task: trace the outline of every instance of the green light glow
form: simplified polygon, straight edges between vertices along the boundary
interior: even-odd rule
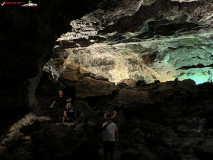
[[[213,69],[209,67],[208,68],[192,69],[190,71],[186,71],[189,73],[186,73],[179,78],[181,80],[187,79],[191,79],[195,81],[196,84],[201,84],[207,82],[213,82]]]

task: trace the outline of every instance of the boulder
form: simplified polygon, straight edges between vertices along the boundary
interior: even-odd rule
[[[85,74],[89,73],[88,74],[90,73],[88,72],[77,64],[70,64],[65,67],[67,68],[65,68],[60,76],[60,80],[63,81],[61,82],[67,86],[74,86],[76,85],[78,80],[80,79],[78,78],[83,78]]]
[[[131,87],[135,87],[136,85],[136,81],[135,81],[132,79],[125,79],[120,82],[123,83],[124,83]]]
[[[107,81],[97,80],[90,77],[86,77],[80,80],[79,80],[76,86],[76,97],[79,98],[93,97],[98,96],[103,96],[112,94],[112,93],[118,89],[119,88],[114,85],[116,84]]]

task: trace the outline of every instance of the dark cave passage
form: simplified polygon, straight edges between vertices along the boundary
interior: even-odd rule
[[[0,93],[1,121],[2,122],[1,133],[3,133],[5,128],[9,127],[13,123],[30,111],[29,106],[33,106],[37,104],[34,96],[36,85],[35,81],[39,81],[38,79],[33,81],[33,80],[41,70],[43,66],[50,58],[52,54],[52,49],[54,46],[56,38],[61,34],[67,31],[70,27],[69,22],[73,19],[79,18],[97,7],[99,0],[77,1],[70,1],[66,0],[62,3],[58,0],[52,1],[47,0],[38,2],[38,7],[34,9],[25,8],[15,5],[6,5],[0,9],[1,17],[0,19],[1,23],[0,29],[1,35],[0,41],[1,43],[1,48],[0,71]]]

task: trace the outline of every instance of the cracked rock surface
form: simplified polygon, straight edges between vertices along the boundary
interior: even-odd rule
[[[58,77],[63,76],[63,72],[72,65],[79,65],[89,72],[103,77],[114,83],[118,83],[124,80],[129,79],[136,81],[143,80],[148,84],[157,80],[163,82],[173,80],[177,77],[179,80],[190,79],[194,80],[197,84],[209,81],[212,82],[213,46],[212,32],[213,10],[213,6],[212,2],[208,0],[194,1],[176,1],[164,0],[142,1],[137,0],[129,1],[112,2],[112,8],[98,9],[84,16],[80,19],[71,21],[72,31],[61,36],[58,40],[60,44],[55,52],[57,58],[52,58],[49,65],[57,70]]]

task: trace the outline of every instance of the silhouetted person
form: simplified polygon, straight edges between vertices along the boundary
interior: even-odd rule
[[[64,116],[66,121],[74,121],[75,120],[74,109],[72,106],[71,102],[68,102],[66,105],[64,112]]]
[[[118,139],[118,131],[117,127],[115,123],[113,123],[113,119],[115,118],[116,114],[116,112],[114,112],[113,115],[108,114],[110,113],[105,113],[104,117],[106,120],[105,124],[104,122],[102,127],[103,133],[103,137],[104,153],[104,160],[112,160],[114,151],[115,144],[115,141],[119,140]]]
[[[58,111],[59,121],[65,122],[64,121],[64,110],[67,102],[69,102],[73,99],[69,98],[69,99],[64,95],[62,90],[59,90],[58,92],[59,96],[55,99],[50,107],[51,109],[56,103],[57,109],[58,107]]]

